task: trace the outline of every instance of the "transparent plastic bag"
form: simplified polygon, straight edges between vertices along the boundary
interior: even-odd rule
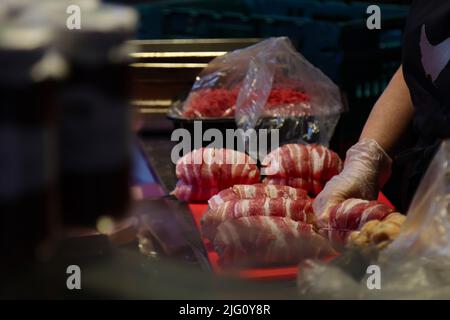
[[[450,139],[443,142],[430,165],[416,192],[405,220],[396,239],[386,248],[362,263],[357,263],[359,269],[363,269],[370,265],[375,265],[379,267],[381,280],[381,286],[379,290],[370,290],[367,286],[368,275],[356,277],[348,277],[353,268],[349,265],[340,265],[336,272],[336,264],[325,265],[317,263],[312,263],[301,271],[298,278],[299,292],[311,294],[325,298],[334,298],[340,294],[354,298],[375,299],[450,299],[450,293],[450,148]],[[355,258],[347,250],[341,260],[356,262]],[[320,281],[323,276],[334,273],[334,282]]]
[[[343,108],[339,89],[330,79],[306,60],[292,45],[288,38],[282,37],[280,38],[271,38],[261,43],[262,49],[256,56],[252,57],[249,67],[236,103],[236,117],[237,124],[245,129],[255,127],[260,117],[288,118],[293,117],[312,116],[311,122],[315,122],[315,130],[321,130],[321,140],[327,144],[330,139]],[[279,88],[296,90],[305,93],[307,97],[306,101],[298,103],[281,98],[278,105],[276,99],[271,99],[272,91]],[[267,104],[268,99],[274,103]]]
[[[325,75],[311,64],[299,53],[294,48],[287,37],[270,38],[255,45],[228,53],[212,60],[197,78],[188,97],[178,115],[188,118],[235,118],[237,125],[245,130],[252,128],[280,129],[282,133],[280,137],[282,142],[313,142],[328,145],[340,115],[344,109],[338,87]]]
[[[301,264],[297,280],[298,294],[316,299],[450,299],[450,263],[448,259],[439,258],[431,259],[415,257],[410,257],[404,260],[401,264],[376,261],[361,261],[350,254],[343,255],[341,260],[347,260],[346,264],[338,263],[325,264],[318,261],[307,261]],[[378,267],[380,271],[379,288],[373,288],[372,274],[367,271],[372,266]]]
[[[403,225],[399,235],[389,247],[383,252],[382,257],[387,260],[393,260],[406,255],[414,257],[447,257],[450,261],[450,152],[450,139],[443,142],[431,163],[418,188],[409,209],[406,221]]]
[[[267,48],[266,41],[264,41],[249,47],[236,50],[215,58],[203,69],[197,77],[186,100],[179,111],[179,115],[188,118],[207,118],[234,118],[236,107],[236,101],[241,90],[243,82],[246,77],[252,59]]]

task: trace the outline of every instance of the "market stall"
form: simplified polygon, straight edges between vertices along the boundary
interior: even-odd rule
[[[449,216],[449,140],[439,139],[437,152],[428,155],[432,161],[408,210],[400,210],[383,187],[389,178],[393,161],[376,140],[363,138],[349,150],[357,136],[348,137],[344,126],[353,120],[352,133],[367,110],[356,112],[357,94],[350,75],[330,66],[331,56],[343,66],[356,63],[347,43],[331,54],[315,43],[314,36],[330,29],[326,42],[337,44],[359,34],[357,6],[345,4],[338,24],[313,20],[329,11],[328,4],[291,5],[305,12],[303,17],[269,17],[264,5],[248,16],[226,12],[216,15],[208,9],[198,11],[176,6],[163,11],[166,31],[182,33],[176,21],[187,18],[187,25],[201,16],[223,31],[236,22],[246,39],[214,39],[136,40],[140,12],[129,7],[86,0],[76,0],[68,12],[68,2],[43,1],[39,7],[26,1],[0,5],[0,109],[0,273],[0,298],[234,299],[450,298],[448,274],[450,233]],[[253,19],[258,27],[294,25],[304,32],[294,43],[287,36],[252,37]],[[331,185],[346,185],[342,176],[365,177],[372,174],[375,183],[364,189],[362,180],[328,201]],[[144,20],[163,9],[158,5],[138,7]],[[396,22],[403,8],[392,7],[390,21]],[[82,27],[77,28],[77,9],[83,14]],[[207,33],[206,24],[191,27]],[[291,12],[280,5],[277,10]]]

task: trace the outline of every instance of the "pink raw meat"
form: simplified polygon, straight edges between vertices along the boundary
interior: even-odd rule
[[[314,258],[321,258],[334,254],[334,250],[330,246],[327,240],[315,232],[310,224],[294,221],[290,219],[281,217],[257,216],[245,217],[226,221],[219,226],[217,234],[214,241],[214,246],[220,258],[219,262],[224,266],[263,265],[294,265],[305,259]]]
[[[307,194],[303,189],[290,187],[285,185],[269,185],[258,183],[260,184],[246,185],[235,185],[232,187],[222,190],[208,201],[209,207],[212,210],[216,209],[220,204],[228,201],[232,201],[242,199],[251,199],[257,197],[280,198],[301,199],[309,198]]]
[[[262,162],[264,169],[264,174],[268,176],[263,182],[269,184],[285,184],[293,187],[305,189],[313,195],[317,195],[323,188],[326,182],[342,170],[342,162],[337,154],[325,147],[320,145],[287,144],[269,153]]]
[[[353,230],[360,230],[365,223],[371,220],[382,220],[395,210],[386,205],[377,201],[370,201],[359,199],[348,199],[343,202],[330,209],[329,220],[327,231],[330,241],[337,246],[345,244],[348,236]]]
[[[193,185],[186,184],[180,180],[177,184],[175,190],[171,193],[175,196],[181,201],[190,202],[200,202],[210,198],[219,192],[219,189],[216,187],[200,187]]]
[[[225,221],[242,217],[257,216],[273,216],[286,217],[293,220],[313,224],[315,218],[312,207],[312,201],[306,198],[294,200],[287,198],[270,198],[262,196],[251,199],[243,199],[224,202],[215,209],[211,209],[206,212],[201,221],[202,235],[211,241],[215,238],[218,226]]]
[[[205,192],[196,192],[186,193],[186,185],[191,187],[191,189],[206,189],[219,191],[237,184],[251,184],[259,182],[260,177],[259,170],[256,165],[256,161],[244,153],[228,149],[204,148],[199,148],[185,155],[177,162],[176,169],[176,174],[179,180],[176,189],[171,193],[181,200],[186,201],[206,201],[215,193]],[[191,199],[188,194],[197,196]],[[205,196],[198,196],[200,193]]]

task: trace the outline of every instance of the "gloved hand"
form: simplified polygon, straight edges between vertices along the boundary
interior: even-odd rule
[[[376,141],[372,139],[364,139],[359,142],[350,148],[347,152],[343,170],[339,175],[335,176],[326,184],[324,188],[314,201],[313,207],[319,226],[325,226],[328,222],[329,209],[333,206],[340,203],[349,198],[357,198],[369,200],[373,200],[377,198],[379,190],[387,181],[391,173],[392,160],[388,155]]]

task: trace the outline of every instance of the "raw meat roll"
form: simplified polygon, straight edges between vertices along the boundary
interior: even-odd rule
[[[217,234],[214,241],[214,247],[219,256],[219,262],[225,266],[260,265],[294,265],[305,259],[312,258],[320,258],[331,255],[335,253],[326,239],[316,233],[311,225],[306,223],[293,221],[292,219],[280,217],[258,216],[246,217],[226,221],[219,226]]]
[[[202,235],[211,241],[215,238],[218,226],[225,221],[242,217],[257,216],[275,216],[291,218],[293,220],[313,224],[315,216],[312,207],[312,203],[310,199],[299,199],[295,200],[287,198],[277,198],[259,197],[251,199],[243,199],[225,202],[213,210],[208,210],[202,218],[201,223],[202,231]]]
[[[260,177],[259,170],[256,165],[256,161],[244,153],[228,149],[202,148],[193,151],[182,157],[178,162],[176,166],[176,172],[179,182],[172,194],[184,201],[206,201],[213,195],[211,191],[200,192],[188,191],[188,185],[192,191],[205,188],[209,190],[217,190],[214,194],[221,190],[228,188],[236,184],[251,184],[259,182]]]
[[[360,230],[365,223],[372,220],[382,220],[395,210],[386,205],[377,201],[370,201],[359,199],[348,199],[332,208],[331,208],[329,217],[328,236],[331,242],[337,246],[345,244],[350,233],[355,230]]]
[[[276,184],[283,183],[295,187],[303,188],[314,195],[320,192],[327,181],[342,170],[342,162],[337,154],[325,147],[320,145],[287,144],[273,151],[263,159],[262,164],[264,168],[264,174],[268,176],[264,182],[270,184]]]

